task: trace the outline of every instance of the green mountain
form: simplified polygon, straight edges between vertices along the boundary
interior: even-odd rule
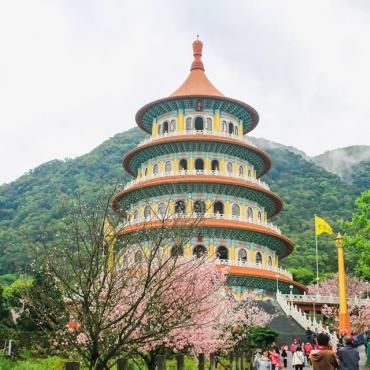
[[[74,159],[65,161],[53,160],[38,167],[13,182],[0,186],[0,274],[19,271],[29,264],[27,253],[27,245],[37,239],[41,225],[47,225],[49,230],[57,230],[61,217],[63,200],[73,197],[78,193],[87,200],[92,199],[103,185],[126,182],[130,177],[122,170],[121,159],[123,154],[136,146],[146,135],[137,129],[132,129],[126,132],[118,134],[104,142],[90,153]],[[341,219],[350,219],[354,208],[354,200],[364,190],[369,188],[369,162],[364,162],[357,166],[352,175],[352,183],[349,184],[336,175],[318,166],[297,149],[261,139],[253,139],[257,145],[266,150],[273,160],[272,170],[263,179],[269,183],[272,190],[277,192],[283,197],[285,204],[283,212],[272,220],[296,243],[296,250],[282,263],[288,268],[299,269],[306,268],[313,271],[315,266],[315,253],[313,215],[316,213],[327,219],[338,232]],[[321,272],[331,272],[336,270],[336,250],[331,238],[324,236],[319,241]],[[350,267],[352,257],[348,258]]]

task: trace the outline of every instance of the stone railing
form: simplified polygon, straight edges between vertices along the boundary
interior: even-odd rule
[[[146,176],[136,178],[130,181],[125,185],[124,190],[128,189],[142,182],[147,180],[167,177],[174,176],[182,176],[197,175],[216,176],[220,176],[230,178],[234,178],[251,182],[260,186],[265,189],[269,190],[269,186],[264,182],[259,179],[243,175],[233,174],[235,173],[229,173],[226,171],[220,172],[222,171],[193,170],[181,171],[176,171],[160,172],[156,174],[150,174]]]
[[[281,294],[280,291],[277,291],[276,296],[276,300],[279,305],[283,311],[287,316],[291,316],[301,327],[305,329],[310,328],[313,332],[318,333],[330,333],[329,328],[323,326],[322,321],[317,321],[316,318],[312,318],[301,310],[295,305],[294,305],[286,299],[287,294]]]
[[[292,280],[292,274],[286,270],[282,268],[263,264],[261,263],[256,263],[247,261],[237,260],[236,261],[228,259],[227,260],[223,259],[218,259],[217,258],[216,263],[222,265],[234,266],[243,267],[253,268],[263,270],[271,271],[285,276]]]
[[[244,136],[240,136],[223,132],[218,132],[210,130],[187,130],[185,131],[175,131],[156,136],[151,136],[145,139],[139,143],[139,147],[148,143],[154,142],[163,139],[161,138],[180,136],[206,136],[225,137],[235,139],[248,144],[253,147],[257,147]]]
[[[305,294],[301,295],[291,294],[284,294],[285,299],[289,302],[315,303],[322,304],[339,304],[339,297],[328,295],[325,296],[317,294],[318,295],[311,295]],[[359,297],[355,297],[353,298],[348,298],[347,302],[351,305],[353,304],[358,305],[363,305],[367,304],[370,300],[369,298],[365,299],[357,298]]]
[[[272,230],[281,236],[281,230],[275,225],[271,223],[261,221],[260,223],[256,220],[242,217],[238,216],[226,216],[225,214],[213,213],[206,213],[202,214],[194,213],[174,213],[174,214],[161,217],[160,215],[156,216],[152,215],[151,217],[140,217],[136,218],[136,219],[132,217],[129,221],[125,222],[122,226],[128,226],[143,223],[148,223],[154,221],[166,219],[165,220],[189,219],[194,218],[200,221],[204,219],[230,220],[244,221],[252,224],[259,225],[263,226]]]

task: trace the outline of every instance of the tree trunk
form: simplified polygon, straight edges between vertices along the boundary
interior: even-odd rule
[[[156,369],[157,361],[157,357],[156,353],[152,352],[151,352],[147,355],[149,356],[145,356],[145,360],[148,370],[154,370]]]
[[[78,362],[66,362],[65,365],[65,370],[79,370],[80,368],[80,363]]]
[[[245,370],[244,363],[244,352],[241,352],[240,364],[241,370]]]
[[[240,356],[239,352],[236,352],[235,355],[235,364],[236,370],[240,370]]]
[[[210,355],[210,370],[216,370],[216,355],[212,353]]]
[[[160,354],[159,356],[158,354],[157,361],[157,369],[160,370],[166,370],[166,359],[164,354]]]
[[[198,357],[198,370],[205,370],[205,358],[204,354],[199,354]]]
[[[128,359],[126,358],[120,358],[119,360],[118,358],[117,365],[117,370],[128,370]]]
[[[235,357],[234,352],[230,352],[229,357],[230,365],[230,369],[232,370],[236,370],[235,363]]]
[[[180,353],[179,352],[176,356],[177,368],[177,370],[184,370],[185,366],[184,365],[184,354]]]

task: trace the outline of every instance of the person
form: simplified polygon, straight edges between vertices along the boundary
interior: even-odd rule
[[[302,348],[298,345],[295,349],[292,359],[292,367],[293,367],[297,370],[303,370],[304,362],[304,355],[302,351]]]
[[[254,366],[256,370],[272,370],[272,366],[271,362],[269,358],[269,353],[267,349],[265,349],[262,351],[262,355],[260,358],[258,354],[256,354],[253,365]]]
[[[306,340],[307,342],[311,342],[313,335],[313,333],[311,329],[309,328],[311,327],[307,327],[306,332]]]
[[[317,336],[317,349],[312,350],[309,358],[312,364],[313,370],[335,370],[339,365],[338,360],[335,353],[329,347],[329,342],[330,338],[327,334],[321,333]]]
[[[298,345],[298,340],[296,339],[294,339],[290,347],[290,352],[291,350],[292,354],[294,353],[296,348]]]
[[[367,337],[367,351],[366,349],[367,357],[367,364],[370,368],[370,333]]]
[[[308,341],[305,345],[304,347],[305,351],[305,353],[307,361],[307,362],[310,366],[311,364],[309,357],[313,348],[312,344]]]
[[[352,338],[349,336],[345,336],[343,339],[343,343],[344,347],[340,349],[337,353],[337,357],[338,357],[340,363],[339,368],[339,370],[359,370],[359,362],[360,358],[359,353],[353,346]]]
[[[288,368],[287,367],[288,347],[286,343],[283,343],[282,347],[281,348],[281,355],[283,362],[283,364],[284,368]]]
[[[280,365],[280,356],[278,351],[277,348],[273,348],[270,352],[270,358],[272,366],[272,370],[278,370]]]

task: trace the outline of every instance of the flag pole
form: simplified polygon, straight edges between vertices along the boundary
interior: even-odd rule
[[[319,294],[319,288],[318,284],[319,280],[319,269],[318,250],[318,242],[316,226],[316,214],[314,214],[315,233],[315,246],[316,264],[316,287],[317,297]],[[316,319],[316,314],[315,299],[313,302],[313,311],[314,309],[313,315],[315,321]]]

